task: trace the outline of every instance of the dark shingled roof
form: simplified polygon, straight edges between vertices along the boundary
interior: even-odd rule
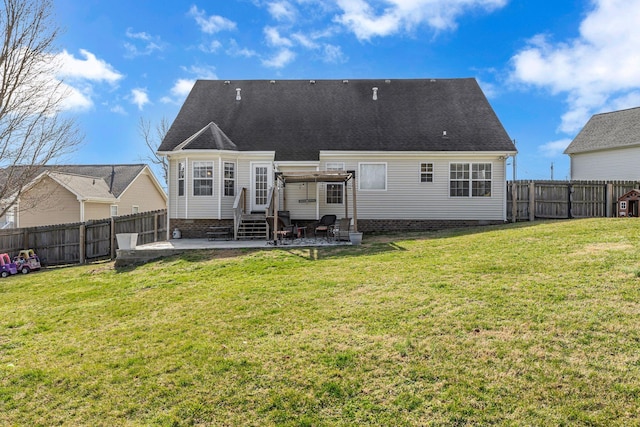
[[[636,145],[640,144],[640,108],[635,108],[593,115],[590,119],[566,149],[564,154],[570,154]]]
[[[358,80],[257,80],[239,81],[201,80],[197,81],[162,143],[158,151],[229,148],[231,144],[241,151],[276,151],[276,160],[287,161],[319,160],[319,150],[362,151],[499,151],[514,152],[515,147],[474,78],[458,79]],[[210,130],[196,135],[211,123]],[[377,88],[377,100],[372,99]],[[236,100],[239,88],[241,100]]]
[[[118,165],[47,165],[42,167],[38,174],[44,171],[48,171],[94,178],[104,180],[111,189],[111,193],[116,198],[120,196],[124,190],[128,187],[144,168],[146,164],[135,164],[127,165],[122,164]],[[4,170],[0,170],[0,176],[8,171]],[[111,184],[112,171],[115,172],[113,176],[113,184]],[[21,166],[14,166],[14,168],[21,168]]]

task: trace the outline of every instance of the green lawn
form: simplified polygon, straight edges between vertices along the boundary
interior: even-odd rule
[[[560,222],[540,222],[411,235],[365,236],[362,247],[201,252],[116,271],[111,263],[59,269],[0,280],[0,425],[159,425],[349,426],[364,425],[640,425],[640,219],[597,219]]]

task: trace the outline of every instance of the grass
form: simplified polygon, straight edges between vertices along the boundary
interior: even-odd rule
[[[398,236],[366,236],[361,247],[222,252],[205,251],[118,271],[110,263],[53,270],[0,280],[0,425],[180,426],[185,425],[313,426],[392,425],[640,425],[640,221],[633,219],[593,219],[562,222],[542,222]]]

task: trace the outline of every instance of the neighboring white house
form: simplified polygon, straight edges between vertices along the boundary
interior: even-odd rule
[[[0,226],[7,228],[30,227],[87,221],[162,209],[166,209],[167,195],[149,167],[143,163],[132,165],[82,165],[44,166],[38,176],[25,186],[17,202],[9,209],[4,217],[0,217]]]
[[[569,155],[571,164],[570,171],[571,180],[640,180],[640,119],[640,108],[629,109],[593,115],[567,148],[564,153]]]
[[[168,181],[170,229],[179,228],[185,237],[201,237],[208,226],[232,224],[240,206],[244,206],[242,215],[263,214],[273,208],[270,190],[280,181],[278,208],[288,211],[293,221],[304,224],[327,214],[357,218],[360,231],[417,230],[481,223],[500,223],[506,220],[506,158],[516,154],[515,147],[474,78],[456,79],[366,80],[301,80],[197,81],[158,150],[170,162]],[[326,180],[332,171],[349,171],[346,182]],[[278,180],[279,175],[308,173],[307,180]]]

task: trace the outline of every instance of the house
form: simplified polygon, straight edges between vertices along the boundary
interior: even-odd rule
[[[415,230],[484,223],[501,223],[506,220],[506,158],[516,154],[515,147],[474,78],[455,79],[367,80],[199,80],[195,84],[158,150],[159,154],[167,157],[169,165],[168,181],[170,229],[179,229],[184,237],[201,237],[210,226],[233,226],[236,234],[251,217],[264,223],[269,212],[286,210],[295,223],[306,224],[328,214],[357,219],[357,228],[361,231]]]
[[[571,180],[640,180],[640,119],[640,107],[593,115],[563,153],[570,155],[570,172]]]
[[[143,163],[131,165],[82,165],[44,166],[36,178],[26,185],[18,201],[7,213],[4,217],[0,217],[0,226],[15,228],[80,222],[167,208],[167,195],[149,167]]]

